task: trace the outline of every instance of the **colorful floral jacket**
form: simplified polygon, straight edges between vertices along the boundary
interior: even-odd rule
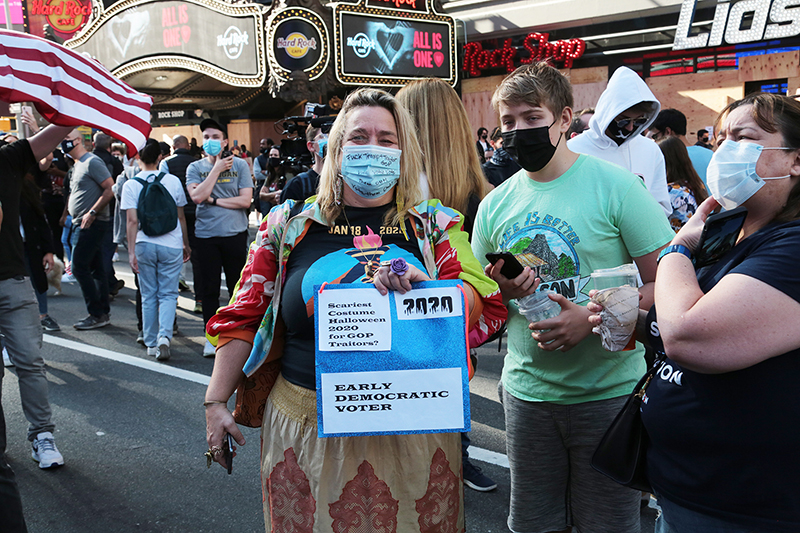
[[[291,251],[304,236],[312,222],[328,225],[319,215],[319,207],[313,197],[307,200],[298,214],[289,218],[296,201],[290,200],[272,209],[262,222],[255,240],[250,247],[248,259],[230,304],[220,309],[208,323],[207,332],[212,342],[221,334],[237,329],[254,333],[253,349],[242,371],[250,377],[266,359],[275,334],[276,310],[280,308],[281,289],[286,273],[285,268]],[[433,279],[460,279],[470,284],[480,296],[483,305],[480,317],[470,331],[470,345],[477,346],[500,329],[507,315],[497,284],[485,275],[479,262],[474,258],[466,233],[461,230],[463,217],[460,213],[444,206],[437,200],[428,200],[411,209],[417,239],[427,273]]]

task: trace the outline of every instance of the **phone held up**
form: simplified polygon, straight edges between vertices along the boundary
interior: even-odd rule
[[[225,460],[227,467],[227,472],[229,475],[232,473],[233,453],[234,452],[233,439],[230,434],[226,434],[225,438],[223,441],[223,456]]]
[[[501,259],[503,259],[504,263],[500,273],[505,277],[509,279],[514,279],[523,273],[524,268],[518,261],[513,254],[506,252],[498,252],[496,253],[487,253],[485,256],[490,263],[494,265]]]
[[[693,263],[696,270],[716,262],[735,246],[747,215],[747,208],[740,206],[734,209],[709,216],[706,221],[697,247],[694,254]]]

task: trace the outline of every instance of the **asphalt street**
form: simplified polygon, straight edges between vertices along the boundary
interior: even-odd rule
[[[2,397],[7,426],[8,458],[17,475],[29,529],[32,533],[135,532],[263,532],[259,470],[260,430],[242,428],[248,444],[239,448],[230,477],[218,464],[207,470],[203,396],[214,360],[202,358],[202,317],[191,312],[194,304],[189,292],[180,293],[178,316],[179,334],[173,339],[171,360],[159,364],[135,341],[137,333],[133,281],[124,250],[120,250],[122,261],[115,264],[118,276],[127,283],[112,303],[111,326],[81,333],[71,326],[86,315],[78,284],[64,285],[62,295],[49,297],[50,313],[62,327],[62,332],[44,334],[43,354],[47,363],[56,442],[67,463],[59,469],[41,470],[31,457],[14,368],[7,368],[3,380]],[[468,533],[506,532],[510,482],[505,452],[505,432],[503,412],[496,391],[505,352],[493,345],[479,349],[479,368],[471,386],[473,461],[498,483],[497,490],[484,494],[465,488]],[[642,508],[642,532],[652,532],[655,510]]]

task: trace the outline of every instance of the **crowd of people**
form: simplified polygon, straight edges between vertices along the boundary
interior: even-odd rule
[[[340,500],[354,479],[371,479],[359,489],[364,500],[391,498],[379,514],[398,530],[464,531],[464,485],[485,492],[498,485],[469,460],[469,433],[434,433],[318,438],[313,287],[325,283],[370,283],[382,293],[408,290],[413,282],[459,278],[465,287],[470,350],[507,333],[509,343],[497,392],[505,413],[506,445],[511,477],[508,529],[515,532],[637,532],[642,492],[618,484],[591,468],[592,454],[653,357],[660,366],[645,396],[642,418],[648,434],[647,475],[660,510],[656,532],[799,531],[800,510],[789,485],[800,466],[792,449],[800,438],[800,410],[790,396],[790,381],[800,361],[800,290],[792,269],[800,241],[800,103],[786,96],[753,94],[724,108],[711,132],[699,129],[694,144],[687,137],[687,117],[678,109],[665,109],[640,76],[624,66],[617,69],[594,107],[575,112],[570,80],[545,62],[522,66],[503,80],[491,99],[500,125],[473,131],[460,97],[444,80],[412,81],[395,95],[364,87],[349,94],[330,129],[308,126],[304,136],[312,163],[302,172],[287,164],[282,147],[262,138],[256,158],[237,142],[230,146],[226,126],[210,118],[201,121],[202,145],[179,134],[168,144],[150,139],[132,159],[108,134],[95,133],[91,153],[80,129],[39,128],[32,116],[24,118],[34,134],[28,141],[5,136],[0,156],[9,185],[0,189],[4,218],[0,238],[10,252],[0,263],[0,326],[11,363],[16,366],[33,455],[43,469],[65,464],[54,442],[40,334],[60,328],[47,309],[47,280],[59,259],[65,263],[63,282],[77,281],[89,315],[73,325],[79,331],[110,324],[110,301],[124,285],[114,273],[114,252],[124,246],[135,278],[140,341],[158,362],[170,359],[183,264],[191,260],[196,312],[201,313],[207,337],[201,354],[216,358],[205,398],[208,456],[225,466],[225,435],[246,444],[227,403],[246,373],[250,377],[278,353],[281,367],[263,410],[261,461],[266,531],[344,530],[348,518]],[[624,351],[608,351],[594,332],[608,317],[588,285],[591,272],[633,263],[638,273],[640,332]],[[706,220],[716,209],[748,208],[734,249],[696,272],[692,263]],[[330,255],[364,253],[355,236],[379,235],[383,261],[368,261],[355,273],[331,268]],[[519,300],[547,291],[561,311],[554,317],[531,323],[520,311]],[[437,488],[432,508],[419,503],[436,468],[460,481]],[[486,254],[510,252],[522,266],[522,274],[507,278],[504,259],[491,263]],[[248,217],[253,208],[262,216],[254,242],[248,235]],[[223,274],[230,303],[220,307]],[[401,259],[407,268],[396,271],[391,261]],[[768,412],[782,413],[779,425]]]

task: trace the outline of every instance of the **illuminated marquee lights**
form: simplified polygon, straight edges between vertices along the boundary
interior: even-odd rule
[[[710,32],[703,32],[693,36],[689,36],[694,18],[697,0],[683,0],[672,50],[678,50],[721,46],[724,42],[731,45],[766,40],[786,38],[800,35],[800,7],[796,0],[742,0],[737,2],[729,0],[718,0]],[[752,15],[752,21],[748,29],[741,29],[742,22],[748,15]]]
[[[341,14],[346,13],[351,13],[359,15],[370,15],[375,17],[396,20],[406,19],[415,21],[446,24],[449,35],[450,49],[445,52],[449,57],[450,77],[442,78],[454,87],[458,80],[456,52],[455,18],[438,13],[433,6],[433,0],[419,0],[420,6],[413,6],[419,9],[425,8],[425,11],[417,11],[385,8],[385,9],[373,7],[374,0],[360,0],[357,4],[334,3],[334,32],[336,72],[337,81],[346,85],[376,85],[400,87],[418,78],[409,76],[353,75],[344,72],[342,51],[346,44],[346,40],[343,36]]]
[[[464,47],[464,61],[463,70],[467,72],[474,77],[480,77],[483,69],[505,67],[509,73],[514,71],[517,66],[516,58],[521,64],[526,64],[547,59],[551,59],[557,62],[563,62],[565,68],[571,68],[574,60],[580,58],[585,51],[586,46],[585,41],[578,39],[561,40],[549,42],[549,35],[535,32],[527,35],[523,43],[523,48],[528,52],[528,57],[519,57],[519,47],[513,46],[511,39],[505,39],[503,47],[492,50],[484,50],[482,44],[478,42],[467,43]]]
[[[226,70],[223,66],[215,65],[200,59],[178,55],[158,55],[134,59],[119,66],[111,71],[113,75],[123,79],[139,72],[155,69],[177,68],[201,73],[235,87],[259,87],[263,85],[266,77],[263,58],[265,57],[263,32],[257,30],[254,35],[258,72],[253,75],[243,75]],[[158,2],[160,0],[123,0],[114,4],[93,20],[90,26],[84,26],[80,34],[63,45],[72,49],[79,47],[96,34],[107,23],[116,16],[131,8]],[[261,6],[250,4],[234,5],[211,0],[187,0],[192,3],[226,16],[241,18],[253,18],[254,28],[263,28],[263,12]]]

